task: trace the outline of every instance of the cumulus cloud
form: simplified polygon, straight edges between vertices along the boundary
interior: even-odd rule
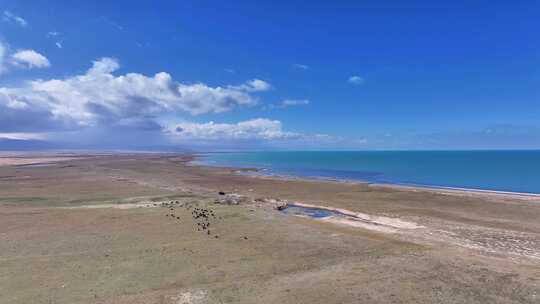
[[[91,68],[83,74],[62,79],[38,80],[30,81],[20,87],[0,87],[0,132],[7,129],[11,131],[23,130],[62,129],[72,129],[95,126],[117,125],[121,124],[134,126],[155,127],[154,118],[165,113],[187,112],[194,115],[225,112],[238,107],[255,105],[258,100],[251,93],[268,89],[271,85],[257,78],[237,86],[211,87],[203,83],[187,84],[174,81],[169,73],[161,72],[149,77],[135,72],[117,76],[113,74],[120,66],[117,60],[112,58],[103,58],[94,62]]]
[[[46,57],[39,53],[33,50],[28,49],[20,50],[14,53],[10,48],[8,44],[0,41],[0,74],[7,72],[11,68],[42,68],[50,66],[50,62]]]
[[[22,27],[27,27],[28,24],[26,20],[21,17],[14,14],[9,11],[5,10],[3,13],[2,19],[7,22],[12,22],[17,24]]]
[[[350,77],[349,76],[348,83],[356,85],[360,85],[364,83],[365,81],[365,79],[357,75],[354,75]]]
[[[12,55],[12,61],[15,66],[27,68],[45,68],[50,66],[50,62],[46,57],[39,53],[33,50],[20,50]]]
[[[258,118],[231,124],[227,123],[216,123],[212,122],[202,123],[185,122],[177,124],[169,131],[176,137],[182,139],[215,140],[274,140],[295,139],[299,138],[303,135],[296,133],[283,131],[281,122],[277,120],[271,120],[264,118]]]
[[[98,76],[102,74],[105,76],[109,76],[105,74],[110,74],[121,67],[117,59],[108,57],[105,57],[95,61],[94,60],[92,66],[87,72],[88,75],[96,75]]]
[[[288,131],[284,130],[283,126],[281,121],[264,118],[257,118],[235,123],[222,123],[208,122],[202,123],[186,122],[182,122],[167,128],[166,132],[173,142],[196,145],[208,145],[212,147],[227,146],[233,148],[250,147],[263,145],[297,147],[298,148],[315,147],[334,146],[343,142],[343,139],[324,134],[308,134]]]
[[[345,140],[342,138],[324,134],[309,134],[297,132],[293,132],[285,130],[281,121],[264,118],[257,118],[235,123],[224,123],[206,122],[202,123],[188,122],[182,122],[166,128],[164,134],[168,135],[170,141],[177,144],[213,149],[231,149],[236,150],[258,148],[269,148],[310,149],[318,149],[332,147],[343,147],[351,144],[351,140]],[[360,146],[356,142],[355,146]]]

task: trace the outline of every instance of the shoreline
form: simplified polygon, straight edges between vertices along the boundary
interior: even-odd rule
[[[411,185],[389,184],[372,184],[373,186],[393,188],[395,189],[416,190],[431,191],[442,194],[464,194],[484,196],[495,196],[511,198],[532,199],[536,199],[540,200],[540,193],[536,193],[516,192],[508,191],[490,190],[467,188],[454,187],[434,186],[417,186]]]
[[[245,168],[236,168],[232,166],[212,166],[199,162],[190,165],[211,175],[215,172],[219,176],[235,180],[227,186],[221,185],[220,189],[250,197],[265,197],[272,201],[285,202],[287,207],[282,212],[301,218],[309,219],[316,223],[325,223],[359,232],[364,231],[385,234],[398,240],[431,246],[449,246],[460,251],[468,251],[485,256],[493,256],[535,263],[540,259],[537,249],[535,218],[531,220],[531,216],[540,206],[540,195],[524,193],[454,188],[441,188],[391,184],[380,184],[357,181],[257,174],[245,174]],[[318,210],[331,213],[324,216],[312,216],[310,212],[301,208]],[[527,214],[522,213],[524,208],[532,208]],[[240,182],[246,184],[244,187],[234,185]],[[201,159],[196,155],[192,155],[195,160]]]
[[[206,153],[163,153],[166,155],[176,155],[182,158],[181,162],[188,166],[213,168],[218,169],[231,170],[233,174],[246,177],[261,179],[269,179],[285,181],[299,181],[316,183],[320,182],[325,183],[330,183],[358,185],[366,185],[370,187],[383,188],[411,191],[419,191],[435,193],[445,195],[468,196],[486,197],[508,199],[517,199],[527,201],[532,201],[540,203],[540,193],[517,192],[511,191],[480,189],[445,186],[407,184],[391,183],[382,183],[372,182],[365,180],[359,180],[335,178],[316,176],[303,176],[273,173],[263,174],[264,168],[248,167],[238,167],[222,165],[217,165],[200,160]],[[0,153],[0,166],[20,166],[51,165],[60,162],[106,155],[111,155],[106,153],[94,153],[90,154],[86,153],[66,152],[60,154],[43,152],[37,153],[12,152],[8,153]],[[149,153],[124,153],[126,154],[143,155]],[[150,153],[150,155],[156,155],[160,153]]]
[[[238,167],[222,165],[214,165],[201,160],[202,154],[194,153],[189,155],[193,158],[185,163],[192,166],[233,170],[235,174],[242,176],[261,179],[294,180],[308,182],[321,182],[330,183],[367,185],[371,187],[376,187],[393,189],[411,191],[418,191],[431,192],[445,195],[474,196],[499,198],[518,199],[529,201],[538,201],[540,204],[540,193],[517,192],[509,191],[468,188],[459,187],[406,184],[392,183],[380,183],[367,181],[346,179],[324,177],[291,175],[274,173],[268,174],[260,173],[266,169],[253,167]]]

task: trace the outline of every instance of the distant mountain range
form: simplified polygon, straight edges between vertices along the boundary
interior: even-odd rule
[[[195,150],[182,146],[104,146],[98,146],[78,144],[46,141],[42,140],[24,140],[16,139],[0,138],[0,151],[26,151],[61,150],[67,150],[110,151],[137,151],[160,152],[192,152]]]
[[[0,138],[0,151],[18,151],[41,150],[48,150],[62,148],[54,143],[49,142],[40,140],[24,140],[14,139]]]

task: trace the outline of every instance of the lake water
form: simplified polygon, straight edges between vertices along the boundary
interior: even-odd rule
[[[540,151],[369,151],[309,152],[259,152],[213,153],[204,154],[199,161],[207,165],[260,168],[263,174],[364,181],[378,183],[440,187],[450,187],[540,194]]]

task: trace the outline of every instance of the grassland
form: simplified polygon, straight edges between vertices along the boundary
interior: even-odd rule
[[[540,303],[540,221],[540,204],[533,200],[509,196],[481,196],[330,182],[252,178],[234,174],[235,169],[186,166],[192,156],[149,154],[98,155],[53,160],[45,166],[27,166],[33,162],[26,160],[23,167],[12,164],[0,166],[0,303],[332,303]],[[275,198],[344,209],[374,216],[394,218],[416,223],[423,228],[388,233],[283,214],[257,198]],[[191,208],[211,209],[217,216],[211,219],[210,233],[198,230]],[[249,199],[238,205],[214,204],[219,191],[239,193]],[[181,206],[172,210],[159,204],[177,200]],[[175,219],[166,215],[175,212]]]

